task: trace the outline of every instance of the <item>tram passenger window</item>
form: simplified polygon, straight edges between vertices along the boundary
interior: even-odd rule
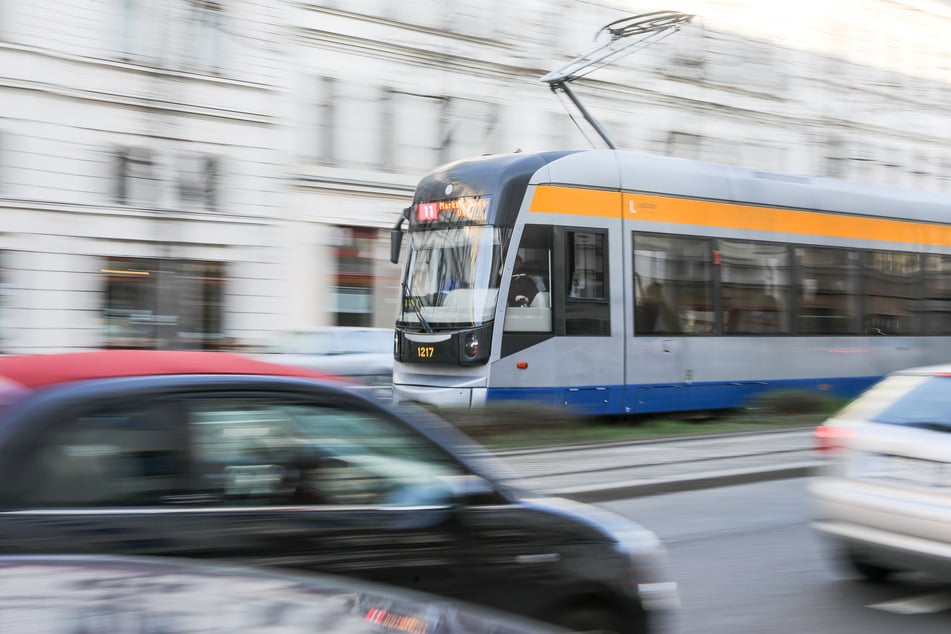
[[[862,272],[864,282],[865,304],[863,327],[864,334],[875,335],[913,335],[921,333],[917,316],[919,305],[919,284],[921,265],[919,254],[873,251],[864,253]]]
[[[634,296],[635,300],[634,329],[636,335],[661,334],[680,334],[693,335],[712,334],[715,330],[715,314],[713,310],[713,272],[711,262],[711,243],[709,239],[637,233],[633,237]]]
[[[794,250],[798,276],[797,283],[798,313],[796,317],[797,334],[805,335],[839,335],[856,334],[860,331],[859,322],[859,257],[857,252],[844,249],[821,247],[798,247]]]
[[[734,241],[723,240],[718,243],[720,253],[721,297],[724,333],[728,335],[741,334],[776,334],[789,332],[788,315],[790,288],[790,259],[788,246],[777,244]]]
[[[923,260],[923,296],[921,308],[923,334],[934,335],[951,335],[951,255],[924,255]]]
[[[610,307],[608,299],[607,259],[608,253],[604,232],[582,231],[566,231],[565,251],[566,274],[565,331],[567,335],[582,336],[610,336]]]

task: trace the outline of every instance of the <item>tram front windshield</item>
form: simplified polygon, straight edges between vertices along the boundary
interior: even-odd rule
[[[493,319],[499,290],[502,250],[502,233],[497,227],[483,226],[467,226],[446,229],[411,232],[410,249],[402,287],[403,298],[399,320],[400,325],[428,329],[480,325]]]

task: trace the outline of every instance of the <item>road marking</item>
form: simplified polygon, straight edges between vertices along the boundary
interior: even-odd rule
[[[868,605],[867,607],[904,615],[934,613],[949,609],[951,609],[951,592],[940,592],[915,596]]]

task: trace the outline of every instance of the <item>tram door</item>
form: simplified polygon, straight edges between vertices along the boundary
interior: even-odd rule
[[[501,351],[502,360],[492,371],[492,382],[499,387],[507,387],[526,397],[545,400],[556,406],[592,414],[619,413],[622,406],[624,378],[624,331],[620,236],[607,219],[598,226],[570,227],[527,224],[510,259],[514,261],[513,274],[509,284]]]
[[[693,396],[692,383],[694,378],[686,360],[687,344],[693,336],[712,335],[715,331],[715,313],[713,307],[713,277],[710,240],[706,238],[634,232],[628,234],[628,262],[633,268],[629,277],[631,304],[628,314],[629,328],[633,328],[633,336],[628,339],[627,367],[628,387],[625,403],[630,412],[660,411],[682,409]]]
[[[624,339],[623,300],[619,231],[596,227],[574,228],[567,227],[556,230],[555,247],[563,254],[564,308],[560,315],[565,322],[558,328],[564,332],[558,344],[563,362],[556,370],[559,384],[563,387],[562,404],[573,409],[594,413],[617,413],[623,398],[624,373],[623,356]]]

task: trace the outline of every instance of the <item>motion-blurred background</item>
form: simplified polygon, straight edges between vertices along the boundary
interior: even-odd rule
[[[603,144],[580,116],[538,79],[592,45],[597,29],[618,18],[667,8],[698,16],[678,33],[572,85],[620,148],[786,172],[945,192],[951,190],[951,48],[951,3],[947,0],[801,0],[795,3],[754,0],[613,1],[598,0],[0,0],[0,352],[14,353],[109,347],[253,349],[283,331],[329,326],[392,327],[397,304],[398,266],[389,262],[388,235],[421,176],[443,162],[484,153],[581,148]]]

